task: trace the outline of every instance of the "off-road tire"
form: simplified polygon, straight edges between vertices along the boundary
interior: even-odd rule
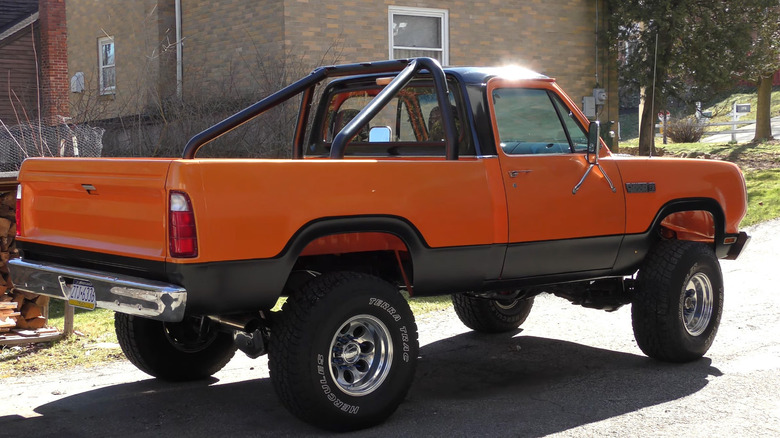
[[[706,244],[687,241],[669,240],[659,242],[649,253],[638,274],[636,291],[632,307],[632,323],[637,344],[646,355],[659,360],[673,362],[686,362],[700,358],[708,351],[715,338],[721,318],[723,303],[723,281],[719,263],[713,249]]]
[[[417,328],[408,303],[394,286],[376,277],[352,272],[337,272],[322,275],[309,281],[295,294],[289,297],[282,309],[280,318],[271,335],[269,350],[269,369],[274,388],[284,405],[300,419],[322,428],[339,431],[355,430],[376,425],[389,417],[403,400],[412,382],[418,354]]]
[[[179,323],[168,323],[115,312],[115,328],[118,340],[124,354],[138,369],[154,377],[170,381],[187,381],[204,379],[212,375],[224,367],[234,355],[236,348],[231,335],[217,330],[217,325],[206,320],[205,335],[198,337],[196,330],[200,329],[200,319],[187,319]]]
[[[515,330],[527,319],[533,306],[534,298],[499,300],[475,297],[463,293],[451,295],[454,309],[462,323],[473,330],[484,333],[501,333]]]

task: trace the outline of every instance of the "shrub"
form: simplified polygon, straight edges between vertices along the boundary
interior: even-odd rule
[[[704,132],[704,126],[699,123],[699,121],[692,117],[688,117],[688,118],[673,120],[667,123],[666,128],[667,136],[675,143],[692,143],[699,142]]]

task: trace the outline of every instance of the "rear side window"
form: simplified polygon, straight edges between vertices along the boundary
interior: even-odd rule
[[[511,88],[500,88],[493,91],[492,98],[500,142],[500,146],[505,153],[512,155],[543,154],[557,154],[570,153],[584,149],[587,145],[587,135],[563,102],[555,94],[543,89]]]
[[[429,81],[415,81],[401,91],[371,120],[359,129],[357,134],[346,145],[345,156],[445,156],[445,139],[442,116],[434,87]],[[331,144],[339,132],[382,90],[381,86],[366,88],[341,90],[322,97],[327,100],[321,131],[313,134],[307,150],[308,156],[325,156],[329,154]],[[472,143],[466,124],[460,122],[464,119],[464,109],[459,98],[453,91],[456,87],[450,86],[449,100],[455,119],[459,151],[460,155],[474,155]],[[370,134],[372,129],[378,127],[389,133],[389,139],[371,141]]]

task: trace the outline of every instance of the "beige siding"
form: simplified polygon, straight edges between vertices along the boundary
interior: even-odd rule
[[[82,93],[70,93],[71,113],[76,119],[89,110],[89,118],[108,118],[137,113],[154,102],[154,96],[159,93],[168,94],[175,90],[175,75],[173,80],[174,90],[170,88],[171,80],[160,76],[162,72],[171,75],[170,64],[166,64],[167,71],[160,71],[161,58],[175,57],[175,29],[173,25],[173,0],[154,1],[150,0],[129,1],[121,0],[67,0],[67,5],[69,78],[77,72],[83,72],[87,89]],[[101,96],[99,92],[98,69],[98,38],[111,35],[114,39],[116,58],[116,94]]]
[[[258,67],[258,60],[271,59],[279,55],[282,45],[284,30],[283,0],[227,0],[218,2],[206,1],[182,0],[183,19],[182,32],[185,43],[183,55],[185,94],[196,93],[202,90],[213,90],[223,93],[231,93],[257,87],[262,73]]]
[[[244,92],[269,93],[283,80],[269,81],[268,76],[286,76],[290,79],[305,74],[320,63],[371,61],[389,57],[388,36],[388,6],[446,9],[449,15],[449,65],[490,65],[519,64],[556,78],[579,106],[583,96],[591,95],[597,79],[610,95],[610,104],[602,113],[602,120],[617,119],[617,87],[613,69],[609,69],[602,53],[597,67],[596,37],[597,7],[603,0],[429,0],[419,1],[363,0],[322,1],[316,0],[182,0],[184,51],[184,95],[203,93],[236,97]],[[96,92],[97,57],[96,40],[105,32],[116,36],[118,94],[115,101],[105,105],[124,113],[141,108],[149,102],[148,94],[136,92],[155,84],[165,93],[175,88],[173,0],[127,2],[119,0],[68,0],[70,74],[83,70]],[[168,58],[158,63],[159,41],[165,41],[166,30],[170,30]]]
[[[208,84],[226,90],[257,86],[258,71],[252,69],[253,60],[280,49],[282,41],[289,59],[302,60],[308,70],[322,62],[354,62],[386,59],[389,55],[388,38],[388,5],[445,9],[449,12],[449,59],[451,65],[492,65],[519,64],[556,78],[579,105],[583,96],[590,96],[596,83],[596,0],[519,0],[453,1],[437,0],[415,1],[371,0],[318,1],[314,0],[230,0],[215,2],[184,0],[185,83]],[[616,85],[608,86],[605,76],[608,71],[602,63],[598,67],[599,81],[610,93],[612,103],[602,114],[604,120],[617,118]]]

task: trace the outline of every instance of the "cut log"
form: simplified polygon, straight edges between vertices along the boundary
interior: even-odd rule
[[[15,326],[20,329],[29,329],[31,328],[25,319],[20,317],[21,318],[17,318],[15,322]]]
[[[0,328],[4,327],[7,328],[17,327],[17,321],[12,318],[9,317],[5,318],[0,318]]]
[[[0,203],[10,208],[15,210],[16,202],[16,190],[13,190],[0,195]]]
[[[49,302],[49,297],[44,295],[41,295],[33,301],[34,303],[42,308],[44,308]]]
[[[8,302],[12,301],[13,297],[7,294],[0,294],[0,302]]]
[[[21,314],[24,319],[28,320],[42,316],[42,311],[41,307],[35,304],[34,302],[29,301],[24,303],[21,309]]]
[[[24,296],[23,296],[19,294],[15,294],[14,296],[13,294],[12,301],[16,303],[17,303],[17,309],[21,309],[22,305],[23,305],[25,300]]]
[[[13,309],[17,309],[18,307],[18,303],[10,300],[5,302],[0,302],[0,310]]]
[[[33,301],[39,297],[41,295],[23,291],[18,290],[13,293],[16,295],[20,295],[24,297],[24,298],[28,300]]]
[[[33,329],[38,329],[43,328],[46,324],[46,319],[42,317],[39,317],[27,320],[26,319],[26,324],[28,328]]]
[[[12,221],[6,218],[0,218],[0,236],[8,236],[10,231],[11,226],[13,225]]]

